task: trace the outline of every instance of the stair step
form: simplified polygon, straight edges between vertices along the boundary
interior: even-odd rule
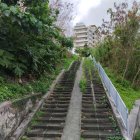
[[[67,94],[61,94],[63,93],[59,94],[54,94],[50,96],[55,98],[56,96],[56,98],[59,97],[70,97],[71,99],[71,95]]]
[[[93,100],[88,101],[82,100],[82,105],[83,103],[92,104],[93,102]]]
[[[88,101],[89,100],[93,100],[93,97],[82,97],[82,100]]]
[[[89,103],[82,103],[82,108],[94,108],[95,105],[92,101],[91,103],[87,104]]]
[[[45,113],[41,116],[44,117],[48,116],[49,118],[49,116],[53,118],[54,117],[62,117],[60,118],[65,117],[66,117],[67,113],[66,112],[64,113],[56,113],[54,112],[50,114],[46,113]]]
[[[82,98],[93,98],[93,95],[91,94],[83,94]]]
[[[90,118],[88,117],[93,118],[108,118],[110,116],[107,114],[102,114],[88,113],[82,113],[82,118]]]
[[[35,119],[35,121],[39,122],[43,122],[46,123],[44,122],[49,123],[60,123],[65,122],[65,118],[52,118],[40,117],[41,118]]]
[[[82,94],[88,95],[92,95],[91,92],[86,92]]]
[[[70,99],[71,97],[71,95],[64,95],[60,94],[62,95],[57,94],[49,97],[51,98],[54,99],[52,98],[59,99],[65,99],[63,98],[67,99]]]
[[[95,98],[96,99],[101,99],[102,97],[102,100],[104,95],[105,97],[105,94],[102,94],[102,96],[96,96],[97,95],[99,95],[95,93]]]
[[[32,125],[31,128],[32,129],[41,129],[54,130],[62,130],[64,127],[64,123],[58,124],[43,124],[39,123],[41,124]]]
[[[66,94],[70,95],[71,93],[71,92],[59,91],[54,91],[52,92],[58,95],[61,94]]]
[[[46,102],[45,100],[45,103],[54,104],[69,104],[69,101],[59,101],[61,100],[57,101],[51,101],[47,100]]]
[[[70,101],[71,98],[49,98],[48,101]]]
[[[56,137],[50,138],[46,137],[48,138],[38,137],[30,137],[30,139],[28,140],[61,140],[61,137]]]
[[[44,112],[51,112],[60,113],[64,113],[68,111],[68,109],[66,108],[42,108],[41,111]]]
[[[105,124],[107,125],[99,124],[101,125],[97,124],[82,124],[82,127],[81,128],[85,130],[105,130],[105,131],[109,130],[111,132],[115,131],[115,127],[112,126],[112,124]]]
[[[98,139],[103,138],[107,138],[111,136],[121,136],[119,135],[114,132],[110,132],[106,131],[107,132],[103,131],[105,132],[100,131],[102,132],[98,131],[96,132],[95,130],[94,132],[92,131],[88,132],[90,131],[83,131],[81,135],[83,138],[100,138]]]
[[[96,108],[99,108],[97,109],[102,108],[107,108],[109,107],[105,104],[96,104]]]
[[[69,104],[44,104],[43,107],[48,108],[65,108],[69,107]]]
[[[98,108],[95,109],[93,106],[93,108],[89,108],[85,109],[87,108],[82,108],[82,112],[90,112],[90,113],[94,112],[101,113],[99,112],[106,113],[110,111],[111,110],[104,108],[105,109],[100,108],[96,109]]]
[[[101,124],[99,123],[106,124],[113,124],[108,120],[110,119],[100,119],[96,118],[98,119],[90,118],[91,119],[87,118],[89,119],[82,119],[82,123],[94,123],[95,124],[97,123]]]
[[[61,137],[62,133],[62,131],[45,131],[47,132],[38,131],[40,132],[36,131],[30,131],[29,133],[28,131],[26,135],[29,137],[43,137],[52,138]]]

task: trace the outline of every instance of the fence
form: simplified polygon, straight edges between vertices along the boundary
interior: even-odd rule
[[[96,68],[97,68],[102,81],[106,88],[108,92],[107,92],[113,101],[116,107],[118,112],[119,112],[120,115],[124,125],[127,131],[129,131],[128,128],[128,110],[126,106],[120,96],[118,92],[107,75],[104,70],[100,64],[101,63],[97,63],[94,57],[93,60],[93,61]]]

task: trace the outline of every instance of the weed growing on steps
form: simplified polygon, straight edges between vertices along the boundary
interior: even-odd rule
[[[116,123],[116,122],[113,116],[110,116],[109,119],[112,123],[112,124],[115,128],[117,126]]]
[[[83,75],[80,81],[79,86],[81,90],[82,93],[85,93],[86,92],[87,80],[92,80],[92,75],[93,63],[91,59],[87,58],[85,58],[83,64],[82,68],[83,66]]]
[[[89,58],[85,58],[83,64],[83,70],[85,75],[86,71],[88,72],[88,75],[90,79],[88,80],[92,80],[92,71],[94,67],[92,60]],[[85,77],[87,76],[86,74]]]
[[[120,134],[120,129],[119,129],[115,120],[113,116],[110,116],[109,119],[112,123],[113,126],[118,134]],[[117,140],[121,140],[123,139],[119,139]],[[113,140],[112,138],[111,140]],[[113,136],[113,138],[114,138],[114,137]],[[118,138],[118,137],[117,136],[117,138]],[[121,138],[122,138],[122,137],[121,136]],[[110,139],[109,138],[109,140],[110,140]],[[115,138],[115,140],[116,140],[116,139]]]
[[[113,137],[108,137],[107,140],[125,140],[123,137],[119,136],[111,136]]]
[[[84,93],[86,92],[86,89],[87,81],[83,76],[82,79],[81,79],[79,84],[81,92]]]
[[[27,132],[29,132],[30,131],[32,126],[38,124],[38,122],[36,121],[41,115],[46,114],[44,112],[40,111],[38,111],[35,115],[32,120],[29,124],[29,126],[26,131]],[[28,137],[24,136],[19,140],[30,140]]]
[[[101,97],[102,103],[103,105],[107,103],[108,101],[107,97],[105,95]]]

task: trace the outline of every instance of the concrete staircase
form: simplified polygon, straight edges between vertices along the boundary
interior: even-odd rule
[[[86,87],[86,91],[87,92],[83,93],[82,100],[82,110],[81,129],[81,139],[86,140],[106,140],[110,138],[116,137],[120,138],[121,136],[121,134],[118,126],[112,111],[103,86],[97,75],[93,74],[92,80],[89,79],[91,79],[86,71],[87,80],[88,80]],[[113,140],[112,138],[111,140]]]
[[[87,81],[86,89],[85,93],[81,93],[79,89],[74,91],[73,87],[79,88],[78,83],[74,85],[77,70],[80,64],[78,61],[73,63],[70,69],[66,72],[64,74],[58,83],[49,97],[45,101],[39,112],[36,113],[36,117],[33,119],[30,125],[26,131],[24,135],[27,139],[32,140],[63,140],[78,140],[123,140],[120,130],[115,117],[114,117],[111,106],[108,100],[102,83],[99,78],[97,73],[93,72],[91,77],[86,69],[85,73]],[[71,120],[72,123],[66,123],[69,115],[73,118],[76,116],[76,113],[78,114],[75,123]],[[70,110],[75,108],[78,109],[75,113],[71,113]],[[73,103],[79,102],[80,108]],[[79,129],[73,129],[77,127],[78,125]],[[81,132],[80,129],[80,121],[81,123]],[[80,95],[80,99],[76,97]],[[82,101],[80,100],[82,95]],[[63,131],[67,129],[68,131]],[[71,135],[66,135],[67,133]],[[81,117],[80,115],[81,112]]]
[[[69,104],[71,99],[71,93],[73,89],[75,79],[75,75],[80,63],[78,62],[74,62],[69,70],[70,71],[65,72],[63,76],[59,82],[56,86],[53,92],[45,102],[44,104],[31,123],[25,134],[25,136],[31,140],[58,140],[60,139],[63,132],[63,129],[65,125],[65,122],[67,114],[69,108]]]

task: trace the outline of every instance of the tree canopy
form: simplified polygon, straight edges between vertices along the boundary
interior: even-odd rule
[[[104,19],[102,27],[100,28],[100,32],[104,38],[105,39],[96,46],[98,46],[95,53],[96,58],[106,66],[110,67],[112,69],[117,73],[122,75],[122,81],[125,79],[131,81],[132,85],[139,86],[140,84],[140,31],[139,33],[140,25],[140,16],[139,9],[140,11],[140,6],[138,2],[134,1],[134,2],[131,9],[128,8],[128,3],[126,2],[121,3],[117,5],[115,2],[114,6],[114,9],[110,9],[107,11],[110,16],[110,21],[105,21]]]
[[[51,71],[49,70],[55,69],[57,63],[61,61],[61,60],[65,55],[67,50],[73,47],[72,39],[68,38],[61,34],[61,30],[55,24],[58,15],[57,8],[55,11],[50,8],[48,0],[39,0],[33,1],[27,0],[23,1],[11,0],[2,0],[0,3],[0,64],[1,70],[0,68],[0,73],[5,73],[11,76],[21,77],[27,75],[38,76],[46,71]]]

